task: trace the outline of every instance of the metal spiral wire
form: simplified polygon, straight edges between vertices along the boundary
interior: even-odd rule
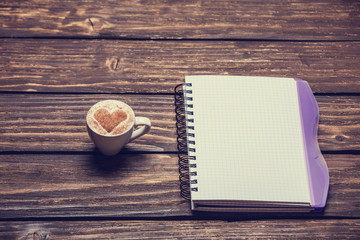
[[[184,95],[183,84],[175,86],[175,108],[176,118],[177,140],[178,157],[179,169],[180,191],[180,195],[185,199],[190,200],[190,187],[189,164],[189,158],[187,152],[188,148],[187,143],[187,137],[185,111],[185,104]]]

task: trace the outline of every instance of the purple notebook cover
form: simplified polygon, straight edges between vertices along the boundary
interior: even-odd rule
[[[298,96],[299,100],[301,120],[303,133],[303,138],[306,157],[310,192],[310,203],[312,207],[314,207],[315,211],[320,211],[324,209],[328,193],[329,183],[329,176],[327,166],[318,144],[317,136],[319,117],[319,110],[314,96],[307,82],[300,79],[295,79],[297,84]]]

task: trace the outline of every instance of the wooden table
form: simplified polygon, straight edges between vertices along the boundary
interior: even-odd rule
[[[142,1],[88,0],[76,1],[2,0],[0,7],[0,239],[98,239],[121,238],[131,239],[160,238],[225,238],[357,238],[360,234],[360,1],[328,0],[210,1]],[[319,143],[328,165],[330,174],[330,188],[326,210],[322,213],[297,214],[199,214],[191,212],[188,200],[180,198],[173,88],[191,74],[207,74],[297,77],[308,81],[317,99],[320,111]],[[105,99],[117,99],[130,103],[137,115],[151,118],[153,126],[150,133],[128,145],[120,155],[109,159],[98,153],[87,134],[85,124],[86,111],[95,103]]]

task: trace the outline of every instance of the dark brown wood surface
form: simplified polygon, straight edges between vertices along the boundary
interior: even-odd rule
[[[229,0],[190,1],[186,0],[162,1],[155,0],[149,1],[138,1],[134,0],[120,1],[109,0],[103,1],[99,4],[96,0],[71,1],[57,0],[30,1],[14,0],[2,0],[0,4],[0,21],[2,30],[0,36],[11,37],[41,37],[46,36],[65,37],[90,37],[103,38],[122,37],[126,38],[175,39],[193,38],[200,39],[265,39],[342,40],[360,40],[360,17],[359,13],[360,5],[357,0],[347,0],[343,1],[331,0],[273,0],[264,1],[260,0],[245,1]]]
[[[86,128],[86,115],[91,106],[99,101],[107,99],[115,99],[123,101],[134,107],[136,115],[150,118],[152,122],[152,128],[150,133],[136,140],[125,148],[128,150],[159,152],[176,151],[176,139],[175,116],[174,97],[161,95],[110,95],[102,94],[98,95],[88,94],[43,94],[39,95],[29,94],[4,94],[0,96],[0,105],[4,112],[0,113],[0,122],[3,127],[0,131],[1,138],[0,143],[0,149],[4,151],[60,151],[65,152],[69,151],[90,152],[94,152],[94,146],[89,137]]]
[[[275,236],[278,239],[356,239],[360,233],[360,221],[339,219],[331,220],[308,220],[287,219],[283,220],[264,221],[260,220],[236,222],[228,222],[209,220],[196,222],[187,220],[179,221],[141,221],[137,220],[121,221],[69,221],[63,222],[59,221],[49,222],[6,222],[0,223],[0,238],[5,239],[23,239],[27,240],[56,239],[74,239],[78,240],[83,239],[191,239],[268,239]]]
[[[79,1],[63,0],[2,0],[0,7],[0,239],[172,239],[236,239],[261,238],[360,239],[360,53],[360,2],[356,0],[327,0],[241,1],[229,0],[189,1],[185,0],[147,1],[83,0]],[[189,202],[180,196],[173,88],[184,81],[184,76],[196,74],[246,75],[255,76],[298,77],[308,81],[316,97],[320,109],[319,144],[328,165],[330,176],[330,186],[326,209],[321,213],[275,214],[271,213],[217,214],[191,212]],[[92,104],[105,99],[120,99],[130,104],[138,116],[149,117],[153,123],[150,133],[127,145],[122,153],[114,157],[105,157],[97,151],[87,135],[84,116]]]
[[[185,75],[211,74],[257,76],[294,77],[301,78],[308,81],[313,91],[317,93],[360,92],[360,70],[359,66],[360,58],[360,42],[289,42],[249,41],[144,41],[100,40],[42,39],[0,39],[0,82],[0,91],[52,92],[111,93],[173,93],[173,87],[184,81]]]
[[[123,154],[113,157],[105,157],[99,154],[83,154],[79,155],[65,154],[1,154],[0,159],[0,182],[1,188],[0,197],[1,201],[0,216],[7,219],[19,218],[80,217],[178,217],[205,217],[222,218],[226,216],[230,219],[258,218],[267,219],[283,217],[312,217],[316,218],[325,217],[360,217],[360,208],[358,197],[360,193],[358,174],[360,170],[360,155],[343,155],[325,154],[330,176],[330,189],[326,208],[323,213],[301,214],[238,214],[234,215],[214,214],[193,214],[190,210],[189,202],[180,197],[178,173],[178,158],[176,154]]]
[[[177,152],[174,96],[168,95],[97,94],[3,94],[0,97],[0,123],[1,127],[0,132],[0,150],[8,152],[37,151],[56,151],[65,152],[69,151],[86,152],[94,152],[94,147],[86,131],[86,113],[92,105],[99,101],[107,99],[117,99],[128,103],[133,106],[136,115],[150,118],[152,122],[152,128],[150,133],[127,145],[126,150],[141,152]],[[360,149],[360,96],[316,96],[320,112],[319,136],[318,137],[321,151],[335,151],[356,150]]]

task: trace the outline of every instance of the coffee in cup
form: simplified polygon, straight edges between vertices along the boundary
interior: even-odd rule
[[[86,116],[88,133],[90,137],[101,152],[106,155],[115,155],[120,151],[125,144],[147,133],[151,127],[151,123],[149,119],[144,117],[136,117],[131,107],[125,103],[117,100],[106,100],[97,103],[91,107]],[[143,125],[141,128],[134,130],[138,125]]]

